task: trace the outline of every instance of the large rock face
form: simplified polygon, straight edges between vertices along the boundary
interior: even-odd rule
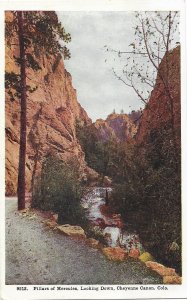
[[[93,125],[96,129],[98,138],[105,141],[113,137],[120,141],[125,141],[130,139],[134,137],[137,131],[137,127],[136,123],[132,120],[130,116],[126,114],[119,114],[113,113],[108,116],[106,120],[98,119]]]
[[[84,125],[90,125],[91,121],[77,100],[76,91],[72,85],[72,79],[70,74],[66,70],[62,59],[52,57],[48,58],[44,55],[39,58],[39,62],[41,69],[37,72],[30,69],[27,70],[27,84],[32,87],[37,86],[37,90],[33,93],[28,94],[27,115],[27,152],[26,175],[26,184],[28,192],[30,188],[33,166],[37,158],[37,169],[40,168],[42,159],[47,153],[52,152],[57,153],[64,161],[74,157],[78,158],[83,172],[87,169],[84,159],[84,154],[76,138],[75,125],[77,120]],[[7,91],[6,93],[6,194],[11,195],[16,194],[18,169],[19,145],[20,107],[18,100],[12,102]],[[14,63],[13,55],[17,55],[18,49],[10,49],[6,46],[6,72],[19,72],[18,66]]]
[[[180,46],[170,51],[167,61],[165,56],[161,63],[159,67],[159,74],[158,72],[156,83],[147,106],[144,110],[141,118],[139,128],[137,133],[136,138],[138,142],[143,142],[148,135],[149,135],[151,130],[163,128],[167,124],[173,128],[175,133],[176,141],[180,147],[180,124],[181,120],[180,115]],[[168,97],[168,93],[166,90],[166,86],[168,86],[170,97]],[[164,80],[162,80],[159,75],[160,73]],[[166,84],[162,83],[165,81]]]

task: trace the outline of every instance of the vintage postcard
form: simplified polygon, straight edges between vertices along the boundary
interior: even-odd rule
[[[3,100],[1,112],[1,252],[1,299],[13,300],[25,299],[185,299],[187,290],[186,257],[186,222],[185,218],[186,202],[186,134],[187,127],[186,80],[185,13],[186,5],[185,1],[132,1],[120,0],[82,1],[57,1],[2,1],[0,5],[1,37],[1,96]]]

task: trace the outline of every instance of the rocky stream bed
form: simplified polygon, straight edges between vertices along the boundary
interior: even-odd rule
[[[139,237],[137,233],[132,231],[128,225],[129,224],[124,224],[121,218],[120,214],[114,214],[110,213],[107,209],[105,197],[107,192],[108,195],[113,190],[110,188],[97,187],[90,190],[85,196],[82,200],[82,206],[85,208],[87,217],[96,231],[101,233],[104,237],[106,242],[109,247],[120,247],[124,248],[129,252],[134,249],[139,250],[139,253],[143,251],[143,247],[140,241]]]

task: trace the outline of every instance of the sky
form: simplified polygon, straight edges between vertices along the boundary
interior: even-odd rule
[[[74,87],[77,91],[77,96],[78,100],[82,106],[87,112],[89,116],[94,121],[99,118],[105,119],[115,109],[116,113],[120,113],[121,109],[126,113],[139,109],[142,104],[132,89],[126,86],[120,81],[116,79],[112,71],[113,67],[116,71],[121,67],[118,60],[114,60],[114,53],[106,51],[105,45],[110,48],[123,51],[128,49],[129,44],[133,42],[135,19],[133,12],[85,12],[77,11],[75,12],[58,12],[58,16],[66,31],[70,33],[72,41],[66,45],[70,50],[71,54],[71,58],[65,61],[66,69],[71,73]]]

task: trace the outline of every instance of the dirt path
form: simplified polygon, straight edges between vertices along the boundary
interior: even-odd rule
[[[16,211],[16,198],[8,198],[6,201],[6,284],[84,284],[157,284],[162,283],[162,279],[155,273],[151,271],[141,262],[130,259],[122,263],[117,263],[109,261],[97,250],[90,248],[82,241],[73,240],[46,228],[42,222],[42,218],[31,219],[19,215]]]

